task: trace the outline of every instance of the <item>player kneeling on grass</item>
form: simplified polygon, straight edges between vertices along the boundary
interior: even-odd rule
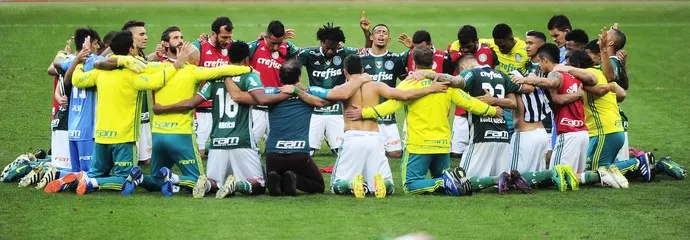
[[[354,120],[362,118],[373,119],[391,114],[404,106],[406,110],[407,132],[403,156],[402,166],[403,184],[405,192],[412,193],[431,193],[444,190],[448,195],[462,195],[471,193],[471,189],[462,169],[458,168],[450,171],[450,128],[447,118],[451,102],[462,107],[475,114],[486,116],[501,116],[502,112],[499,108],[490,106],[470,96],[460,89],[450,88],[444,93],[430,94],[414,101],[389,100],[376,106],[362,109],[356,108],[348,110],[347,115],[349,119]],[[432,68],[434,51],[429,47],[417,47],[412,55],[418,71],[433,72]],[[396,89],[407,90],[425,88],[435,82],[426,78],[420,81],[402,81]],[[431,170],[431,179],[426,179],[426,174]]]
[[[252,118],[251,114],[252,106],[231,97],[227,90],[229,85],[235,85],[243,91],[249,92],[256,102],[262,105],[270,105],[284,100],[290,97],[290,94],[266,95],[258,74],[251,72],[222,81],[206,82],[199,93],[190,99],[168,106],[157,106],[157,112],[175,112],[191,110],[206,100],[213,100],[212,112],[213,122],[209,145],[208,160],[206,174],[199,177],[193,190],[195,198],[200,198],[209,192],[216,191],[216,198],[222,198],[231,195],[236,191],[249,195],[256,195],[265,193],[265,185],[263,169],[252,133]],[[228,51],[231,65],[240,66],[249,66],[249,47],[245,42],[233,42]]]
[[[283,94],[292,95],[287,99],[267,106],[269,125],[271,126],[266,143],[266,162],[267,176],[266,183],[270,196],[277,196],[284,195],[297,196],[297,190],[309,193],[324,193],[324,180],[317,166],[309,154],[309,129],[312,111],[314,107],[321,107],[326,106],[307,101],[315,97],[306,92],[294,87],[294,84],[298,84],[302,66],[298,60],[288,60],[280,68],[280,81],[284,86],[280,88],[269,87],[265,89],[265,93],[270,95]],[[230,94],[236,102],[254,105],[258,104],[251,94],[243,92],[236,84],[232,83],[227,85]]]
[[[178,61],[187,61],[169,82],[168,80],[165,86],[156,91],[156,106],[154,106],[153,131],[153,146],[150,175],[145,177],[142,186],[150,191],[161,191],[163,195],[168,197],[173,195],[173,184],[193,189],[200,175],[200,171],[203,167],[192,126],[194,113],[190,110],[160,114],[158,104],[164,105],[173,104],[193,97],[200,82],[230,76],[235,76],[250,72],[250,67],[229,65],[213,68],[197,67],[200,56],[199,49],[187,42],[178,51]],[[181,172],[181,175],[174,174],[170,169],[173,165],[177,165]],[[203,196],[204,191],[194,193],[195,197]]]
[[[135,142],[138,138],[139,121],[140,91],[160,88],[176,71],[175,67],[149,63],[145,72],[140,74],[129,69],[83,71],[83,66],[78,66],[73,75],[72,82],[74,86],[82,88],[95,86],[99,89],[108,89],[104,91],[100,91],[97,97],[94,156],[88,173],[83,171],[76,174],[72,173],[50,183],[45,188],[45,192],[58,192],[72,187],[77,183],[77,194],[82,195],[97,189],[123,190],[134,187],[144,179],[140,168],[136,167],[137,159],[136,146]],[[117,58],[136,55],[131,32],[123,30],[114,36],[111,44],[111,48]],[[134,64],[133,69],[142,70],[143,66]]]
[[[385,143],[381,137],[377,119],[345,119],[345,131],[343,144],[334,168],[331,181],[332,191],[337,194],[353,194],[358,198],[362,198],[368,193],[373,193],[376,197],[381,198],[394,193],[394,186],[390,168],[384,147]],[[393,88],[382,82],[371,82],[371,76],[364,74],[361,58],[353,54],[345,58],[344,67],[347,82],[330,90],[318,87],[310,87],[310,92],[321,98],[310,100],[322,106],[328,105],[327,101],[343,101],[346,109],[361,111],[360,106],[370,107],[378,104],[381,98],[401,100],[414,100],[431,93],[442,92],[446,90],[446,84],[437,83],[431,84],[427,87],[405,91]]]

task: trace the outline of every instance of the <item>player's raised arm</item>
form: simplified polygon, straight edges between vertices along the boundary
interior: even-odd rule
[[[379,95],[387,99],[393,99],[405,101],[409,101],[418,99],[432,93],[438,93],[445,92],[448,88],[449,82],[445,82],[433,81],[431,85],[428,87],[406,90],[401,90],[396,88],[392,88],[385,84],[380,82],[372,83],[377,85],[376,89]]]
[[[453,76],[449,74],[442,74],[434,72],[424,71],[416,71],[410,74],[406,80],[411,81],[418,81],[424,79],[434,79],[439,82],[449,82],[449,87],[456,88],[464,89],[466,82],[461,73],[459,76]]]
[[[363,31],[365,42],[365,48],[371,48],[373,44],[373,42],[370,37],[371,35],[370,26],[370,22],[366,17],[365,12],[366,11],[362,10],[360,22],[360,26]]]

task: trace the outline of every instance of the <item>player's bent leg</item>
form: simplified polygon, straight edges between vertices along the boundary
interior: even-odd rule
[[[63,169],[71,169],[71,158],[69,136],[68,131],[58,130],[52,131],[51,150],[51,162],[55,167]]]
[[[344,139],[344,120],[342,115],[330,115],[326,117],[325,133],[327,142],[331,149],[331,152],[337,155],[341,149],[342,143]]]
[[[320,150],[324,135],[326,127],[326,121],[325,116],[322,115],[312,114],[310,122],[309,137],[309,142],[310,148],[313,152],[310,154],[313,155],[316,151]]]
[[[285,169],[287,169],[295,176],[294,189],[308,193],[323,193],[325,186],[322,174],[319,171],[318,167],[311,157],[306,153],[290,153],[285,160],[284,164],[286,164]],[[284,180],[288,179],[284,176],[289,173],[286,171],[283,177],[284,184],[283,189],[286,189],[286,195],[290,195],[293,190],[292,188],[292,184]]]
[[[368,157],[368,152],[364,151],[360,151],[360,149],[366,149],[370,147],[366,142],[361,140],[361,138],[366,137],[367,132],[361,131],[349,131],[344,134],[344,138],[341,150],[335,162],[333,172],[331,175],[331,185],[333,186],[337,181],[342,180],[348,181],[353,179],[358,175],[363,173],[365,164]],[[336,192],[335,187],[331,191]],[[380,145],[380,142],[375,144]]]
[[[77,172],[81,171],[79,161],[79,149],[78,142],[76,141],[70,141],[68,142],[69,148],[69,154],[71,169],[72,172]]]
[[[199,176],[203,170],[203,163],[194,138],[194,135],[188,134],[171,134],[171,141],[177,144],[169,159],[180,169],[181,176],[173,173],[171,179],[174,185],[175,184],[188,189],[193,189],[195,186]]]
[[[451,158],[461,158],[467,148],[469,144],[469,125],[466,117],[460,116],[455,116],[454,119],[452,128],[451,151]]]
[[[416,194],[433,193],[444,189],[444,182],[442,178],[436,178],[426,179],[426,175],[430,167],[432,158],[431,155],[421,154],[414,154],[405,152],[403,155],[403,163],[404,183],[403,185],[404,189],[407,193]]]
[[[258,145],[267,133],[268,125],[268,112],[263,109],[259,110],[260,109],[252,109],[252,119],[253,123],[252,128],[253,137],[256,145]]]
[[[233,174],[236,179],[235,188],[236,191],[246,195],[259,195],[265,193],[265,183],[263,167],[257,151],[256,149],[246,148],[241,148],[235,149],[228,150],[230,166]]]
[[[83,141],[78,141],[77,143],[79,155],[79,170],[77,171],[83,171],[88,172],[93,155],[94,146],[95,142],[92,140],[87,140]]]

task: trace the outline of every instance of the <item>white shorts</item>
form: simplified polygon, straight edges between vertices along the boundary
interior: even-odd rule
[[[466,172],[467,178],[476,177],[499,176],[501,173],[510,171],[511,155],[511,147],[509,143],[489,142],[485,142],[481,143],[470,143],[466,152],[462,157],[460,165]]]
[[[378,124],[378,128],[383,142],[385,151],[387,152],[402,151],[401,139],[396,122],[391,124]]]
[[[137,141],[138,160],[143,161],[147,160],[151,158],[152,146],[152,135],[151,130],[150,123],[142,123],[140,126],[140,136],[139,141]]]
[[[580,131],[578,132],[564,133],[557,135],[556,142],[551,158],[550,165],[551,170],[555,165],[562,164],[566,164],[570,165],[575,173],[583,173],[585,170],[589,140],[589,136],[587,131]]]
[[[253,135],[256,145],[258,145],[262,138],[263,138],[268,135],[269,127],[268,111],[265,111],[253,109],[252,111],[253,125],[252,127]]]
[[[331,149],[335,149],[340,147],[343,139],[344,124],[343,115],[322,115],[312,114],[310,123],[309,136],[310,148],[319,150],[321,147],[321,143],[323,139],[325,131],[326,140]]]
[[[68,169],[72,169],[70,157],[69,140],[69,135],[68,131],[64,130],[56,130],[52,131],[51,138],[51,164],[57,168]]]
[[[469,125],[466,117],[459,116],[455,116],[454,118],[452,130],[451,153],[459,154],[463,154],[466,150],[469,143]]]
[[[621,161],[628,160],[630,159],[629,150],[629,144],[628,133],[627,131],[624,133],[625,137],[624,143],[622,147],[617,155],[616,159]]]
[[[197,144],[199,149],[206,149],[206,143],[209,137],[212,130],[212,126],[213,122],[212,117],[212,113],[208,112],[196,112],[195,127],[195,131],[197,138],[196,137]]]
[[[265,186],[263,166],[256,149],[246,148],[240,148],[238,149],[210,149],[208,153],[208,158],[206,170],[206,174],[208,178],[216,181],[218,186],[222,186],[226,177],[231,174],[233,174],[237,181],[259,182],[261,186]]]
[[[534,130],[523,132],[516,131],[513,135],[511,140],[512,154],[511,170],[516,169],[522,173],[527,172],[533,172],[546,170],[545,155],[548,150],[550,135],[546,132],[544,128],[540,128]]]
[[[331,185],[338,180],[350,180],[359,174],[363,175],[368,186],[372,186],[375,174],[381,174],[385,180],[393,181],[389,163],[385,155],[384,147],[381,143],[382,139],[378,132],[362,131],[357,131],[351,130],[344,133],[344,138],[342,146],[337,158],[331,178]],[[374,191],[373,187],[369,187],[370,191]]]

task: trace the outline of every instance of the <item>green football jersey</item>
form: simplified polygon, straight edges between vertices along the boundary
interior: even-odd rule
[[[398,78],[406,74],[406,69],[400,56],[396,53],[388,52],[381,55],[374,55],[369,51],[365,54],[360,55],[361,60],[364,71],[372,76],[373,81],[384,83],[395,89]],[[395,114],[390,115],[379,119],[379,123],[384,124],[391,124],[396,123]],[[382,97],[379,102],[383,102],[388,100]]]
[[[205,83],[198,93],[207,100],[213,100],[212,111],[212,118],[213,123],[208,145],[210,149],[226,149],[249,148],[256,148],[252,134],[252,118],[251,114],[252,106],[250,105],[239,104],[232,100],[225,87],[224,81],[210,81]],[[259,89],[264,90],[258,74],[251,72],[231,78],[242,91],[250,91]]]
[[[531,62],[533,61],[528,61],[525,66],[526,67],[526,71],[525,76],[526,76],[532,73],[539,77],[545,77],[546,75],[541,71],[539,62],[535,63]]]
[[[509,76],[502,72],[493,70],[489,67],[483,67],[479,66],[472,69],[463,70],[460,74],[466,81],[465,91],[473,97],[486,95],[485,90],[496,98],[504,98],[509,93],[515,93],[519,91],[519,87],[512,82]],[[470,121],[471,143],[490,142],[510,142],[507,121],[503,118],[485,117],[476,115],[469,113],[468,117]]]
[[[335,55],[329,59],[324,55],[320,47],[313,47],[311,48],[304,48],[297,54],[297,58],[305,68],[306,68],[310,86],[317,86],[328,89],[331,89],[336,86],[345,83],[346,79],[343,70],[343,61],[348,55],[357,54],[362,51],[356,48],[348,47],[344,47],[336,51]],[[338,103],[327,107],[314,109],[314,114],[331,115],[342,115],[342,104]]]

